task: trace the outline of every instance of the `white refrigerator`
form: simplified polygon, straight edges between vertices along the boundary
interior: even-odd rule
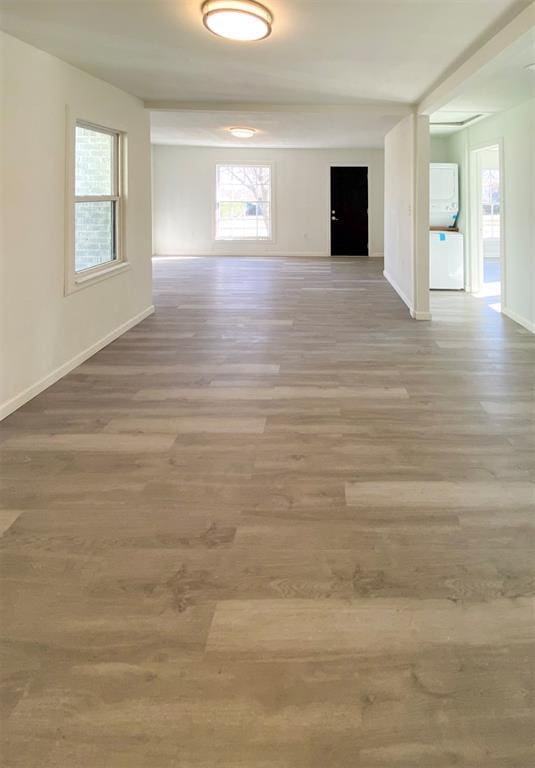
[[[430,231],[430,288],[442,290],[464,290],[464,259],[463,236],[461,232],[447,231]]]

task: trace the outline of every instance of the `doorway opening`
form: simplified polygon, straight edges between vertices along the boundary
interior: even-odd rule
[[[368,233],[368,167],[331,166],[330,171],[330,226],[331,246],[330,251],[332,256],[369,256]]]
[[[472,267],[475,278],[474,287],[477,296],[490,298],[494,301],[493,308],[501,310],[504,274],[503,255],[503,189],[501,147],[498,143],[472,150],[473,166],[473,174],[472,209],[475,213],[473,225],[473,256]]]

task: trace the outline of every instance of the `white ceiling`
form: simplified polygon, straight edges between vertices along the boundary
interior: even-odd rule
[[[535,63],[535,28],[533,28],[515,42],[475,74],[463,85],[462,92],[441,109],[430,116],[431,130],[434,135],[447,134],[463,128],[461,127],[432,125],[441,122],[459,122],[468,120],[479,114],[481,119],[487,116],[510,108],[535,96],[535,71],[525,69],[526,64]]]
[[[166,102],[181,107],[183,102],[203,102],[203,109],[182,111],[174,118],[165,112],[154,117],[154,140],[182,143],[236,144],[221,131],[228,123],[224,102],[243,102],[243,117],[234,111],[231,122],[251,122],[262,131],[254,141],[263,146],[341,146],[378,145],[391,122],[390,103],[407,104],[415,102],[485,36],[529,4],[529,0],[264,0],[274,14],[273,34],[265,40],[254,43],[236,43],[212,36],[202,25],[199,0],[0,0],[0,26],[7,32],[49,52],[149,102]],[[332,119],[318,111],[299,109],[299,105],[334,105],[358,106],[354,114],[333,113]],[[292,105],[293,112],[256,111],[247,106],[248,101],[269,105]],[[363,107],[361,102],[386,103],[381,114]]]
[[[243,108],[212,110],[185,109],[178,111],[152,111],[151,116],[151,135],[153,143],[210,146],[305,148],[382,148],[384,135],[395,125],[407,110],[399,105],[344,107],[318,105],[298,108],[271,107],[251,109]],[[242,140],[233,137],[227,130],[233,126],[252,126],[258,133],[250,139]]]
[[[504,13],[522,9],[528,3],[523,0],[317,0],[264,0],[274,13],[273,33],[268,39],[254,43],[236,43],[212,36],[203,26],[200,11],[201,0],[0,0],[1,26],[6,31],[146,100],[259,101],[278,103],[349,103],[364,99],[412,102],[418,99],[466,49],[491,28]]]

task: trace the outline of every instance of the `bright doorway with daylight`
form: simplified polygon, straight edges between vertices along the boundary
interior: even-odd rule
[[[492,305],[500,311],[503,279],[503,228],[501,156],[501,148],[498,143],[472,150],[473,172],[472,209],[475,213],[473,225],[474,259],[472,263],[475,279],[476,295],[492,298],[496,303]]]

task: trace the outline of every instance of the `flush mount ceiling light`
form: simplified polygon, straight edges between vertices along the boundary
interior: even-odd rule
[[[528,70],[535,71],[535,62],[525,65],[524,69]]]
[[[227,130],[235,137],[238,138],[251,138],[256,133],[256,129],[245,127],[232,127]]]
[[[254,41],[266,38],[271,32],[273,17],[270,11],[262,5],[252,0],[206,0],[202,6],[203,22],[207,29],[218,36],[237,41]]]

